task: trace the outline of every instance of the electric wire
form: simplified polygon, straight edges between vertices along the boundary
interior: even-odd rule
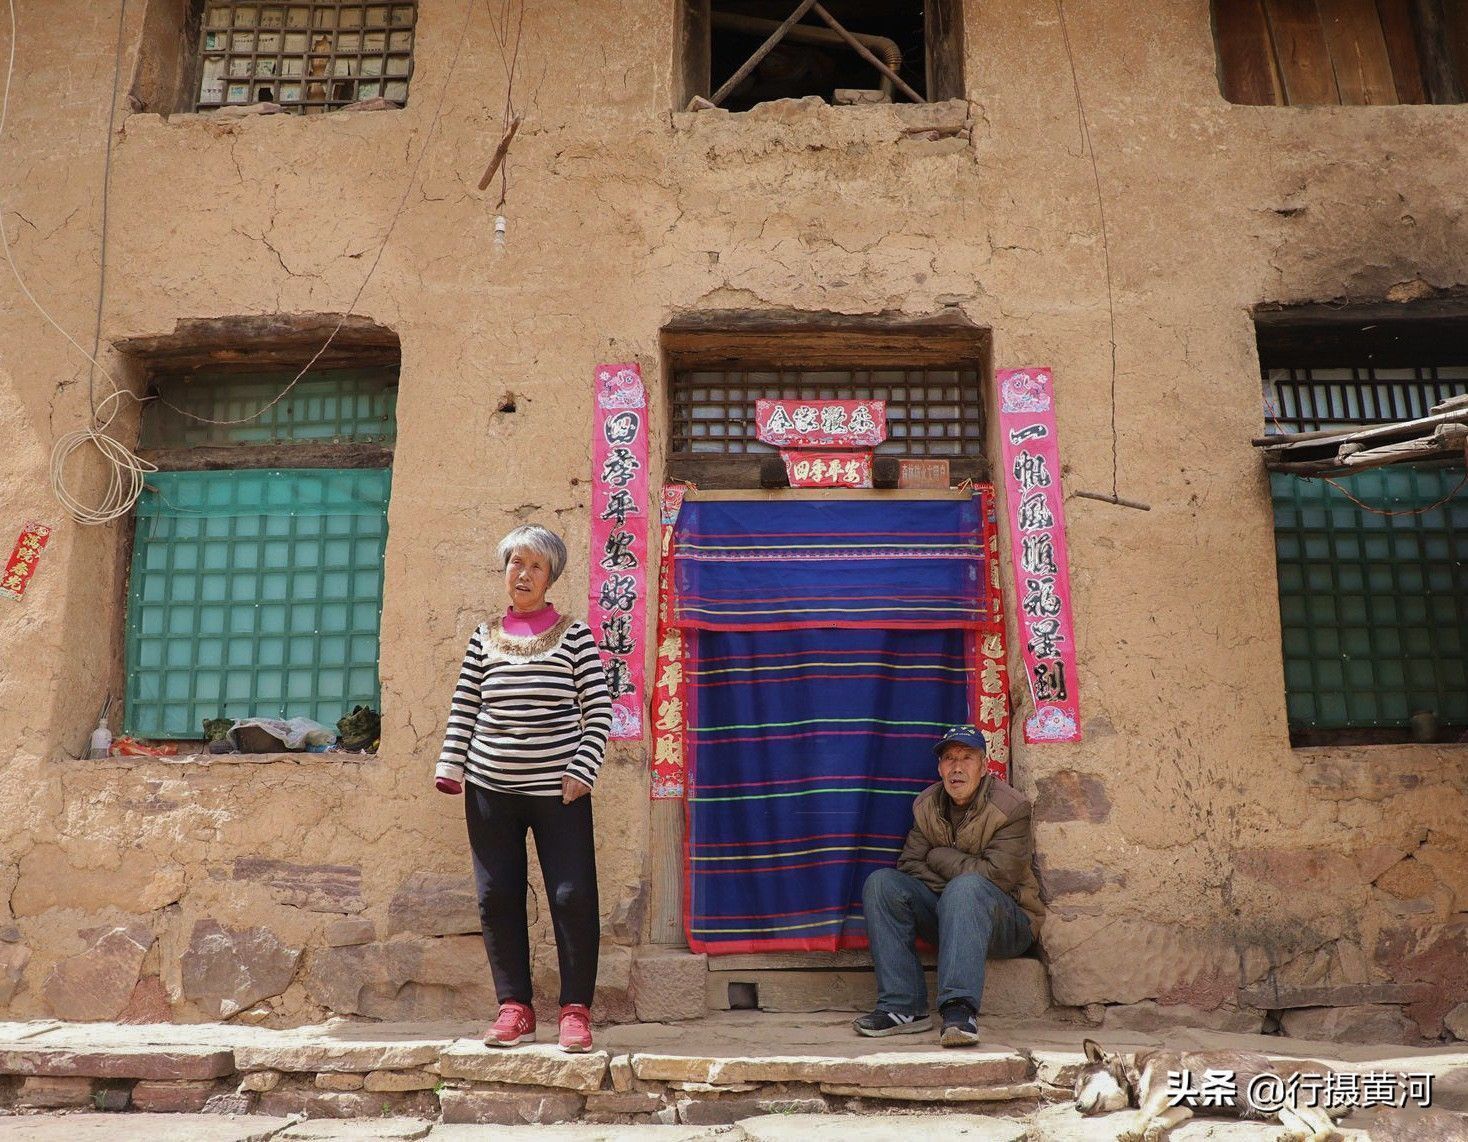
[[[1064,9],[1064,0],[1057,0],[1057,9],[1063,42],[1070,68],[1083,146],[1091,165],[1094,179],[1106,284],[1109,320],[1110,372],[1110,417],[1112,473],[1111,491],[1113,502],[1118,496],[1119,440],[1116,421],[1117,347],[1114,290],[1105,207],[1098,162],[1092,142]]]
[[[89,398],[91,421],[89,427],[62,434],[52,447],[50,480],[54,497],[79,525],[104,525],[130,513],[143,491],[146,476],[158,469],[108,432],[126,398],[140,404],[149,400],[124,387],[98,358],[105,279],[107,224],[107,191],[110,185],[111,149],[122,60],[126,0],[122,0],[115,65],[104,169],[101,268],[94,348],[91,353],[70,334],[32,292],[16,263],[4,223],[5,207],[0,198],[0,248],[21,292],[42,317],[89,362]],[[163,401],[166,406],[193,420],[226,426],[256,419],[284,398],[325,353],[357,306],[380,263],[431,146],[467,34],[474,5],[468,3],[453,54],[418,155],[378,249],[351,302],[324,343],[278,395],[248,416],[227,420],[204,418]],[[95,448],[109,469],[105,489],[95,503],[87,503],[66,484],[65,471],[72,456],[87,444]],[[0,139],[3,143],[14,77],[18,28],[15,0],[7,0],[10,36],[4,85],[0,93]],[[111,385],[111,391],[96,401],[92,383],[98,370]]]
[[[54,495],[76,522],[86,525],[102,525],[127,513],[142,492],[145,475],[157,469],[108,433],[124,399],[141,401],[64,328],[32,292],[16,264],[4,220],[4,203],[0,200],[0,248],[23,296],[83,357],[111,383],[112,391],[97,401],[89,378],[90,427],[63,434],[53,445],[49,475]],[[95,448],[109,466],[107,484],[98,504],[86,504],[67,487],[64,474],[67,462],[76,451],[89,443]],[[4,137],[14,76],[18,30],[15,0],[7,0],[10,34],[5,80],[0,96],[0,141]],[[121,54],[119,50],[117,66],[120,71]]]

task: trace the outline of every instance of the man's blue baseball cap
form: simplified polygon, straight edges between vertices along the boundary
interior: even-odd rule
[[[951,744],[962,744],[982,751],[986,750],[986,740],[982,732],[976,727],[972,725],[960,725],[948,728],[934,747],[934,754],[940,757],[947,746]]]

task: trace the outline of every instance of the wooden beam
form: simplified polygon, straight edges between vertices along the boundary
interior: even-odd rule
[[[665,471],[666,481],[691,483],[706,489],[729,489],[783,488],[788,486],[780,457],[766,454],[710,455],[676,455],[669,458]],[[982,457],[949,457],[950,478],[955,485],[966,480],[976,482],[988,482],[990,470],[987,460]],[[895,457],[882,456],[877,458],[878,465]],[[772,465],[768,475],[765,470],[767,461]]]
[[[1293,451],[1303,448],[1319,447],[1325,444],[1338,445],[1350,443],[1387,441],[1397,436],[1422,434],[1442,424],[1468,423],[1468,408],[1457,408],[1418,419],[1356,429],[1323,430],[1307,433],[1277,435],[1255,438],[1252,442],[1255,446],[1279,452]]]
[[[687,492],[685,501],[754,501],[763,500],[856,502],[874,500],[907,501],[948,501],[968,499],[972,494],[969,490],[949,489],[840,489],[830,488],[719,490],[700,489]]]
[[[749,58],[709,99],[717,106],[739,85],[784,37],[789,30],[810,10],[817,6],[815,0],[803,0],[792,13],[756,50]]]
[[[137,455],[163,471],[191,471],[326,468],[360,469],[392,467],[393,450],[391,446],[351,442],[291,443],[139,449]]]
[[[1462,81],[1452,44],[1454,27],[1445,9],[1444,0],[1413,0],[1412,11],[1416,26],[1418,53],[1421,59],[1423,79],[1429,101],[1435,104],[1462,103],[1464,95]],[[1458,4],[1461,0],[1447,0]]]
[[[1220,86],[1224,96],[1231,103],[1246,105],[1280,105],[1286,101],[1262,0],[1216,0],[1213,6]]]
[[[1353,105],[1384,105],[1397,103],[1396,88],[1381,22],[1374,0],[1335,0],[1321,11],[1322,25],[1342,103]]]
[[[781,322],[764,327],[666,328],[661,337],[662,347],[672,368],[753,369],[810,368],[815,361],[827,369],[917,369],[927,367],[983,367],[990,331],[973,325],[921,324],[838,325],[812,320]]]
[[[1339,103],[1341,99],[1332,68],[1316,0],[1267,0],[1266,6],[1276,57],[1284,85],[1288,104],[1295,106],[1330,105]]]
[[[394,331],[365,317],[350,315],[343,321],[340,314],[284,315],[269,314],[178,320],[173,333],[123,338],[112,343],[116,350],[145,364],[152,373],[172,375],[202,371],[264,371],[274,368],[301,368],[331,338],[331,342],[314,367],[318,369],[399,365],[401,358],[399,338]],[[331,336],[341,320],[341,329]]]
[[[1412,14],[1412,0],[1375,0],[1391,66],[1398,102],[1404,104],[1422,104],[1428,102],[1417,43],[1415,24]]]
[[[686,945],[682,919],[683,903],[683,858],[685,819],[685,802],[681,799],[658,799],[651,802],[649,833],[649,942],[658,945]]]

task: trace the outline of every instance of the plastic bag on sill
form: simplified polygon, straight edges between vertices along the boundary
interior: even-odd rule
[[[241,719],[234,722],[229,735],[245,752],[272,752],[268,746],[262,750],[248,748],[258,742],[261,735],[278,742],[281,749],[292,752],[304,751],[313,746],[326,746],[336,741],[337,735],[335,730],[309,718],[298,717],[287,720],[266,718]],[[253,730],[258,732],[241,735],[241,730]]]

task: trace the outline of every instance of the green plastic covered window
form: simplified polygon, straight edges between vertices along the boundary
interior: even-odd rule
[[[283,398],[276,400],[295,376],[295,372],[213,374],[155,379],[153,387],[159,399],[145,406],[140,441],[143,448],[171,448],[257,444],[351,441],[365,443],[389,443],[396,437],[395,411],[398,371],[395,367],[314,371],[300,378]]]
[[[379,633],[390,470],[380,468],[160,472],[148,476],[149,489],[139,502],[129,594],[126,639],[127,687],[123,728],[130,735],[158,739],[200,739],[204,719],[306,716],[331,727],[357,703],[380,708],[378,672]]]
[[[1468,497],[1460,495],[1424,515],[1385,516],[1365,511],[1328,483],[1278,473],[1271,475],[1289,724],[1292,730],[1407,727],[1414,712],[1431,711],[1442,726],[1468,726]],[[1426,507],[1450,495],[1465,477],[1463,467],[1395,466],[1336,479],[1363,503],[1394,510]]]

